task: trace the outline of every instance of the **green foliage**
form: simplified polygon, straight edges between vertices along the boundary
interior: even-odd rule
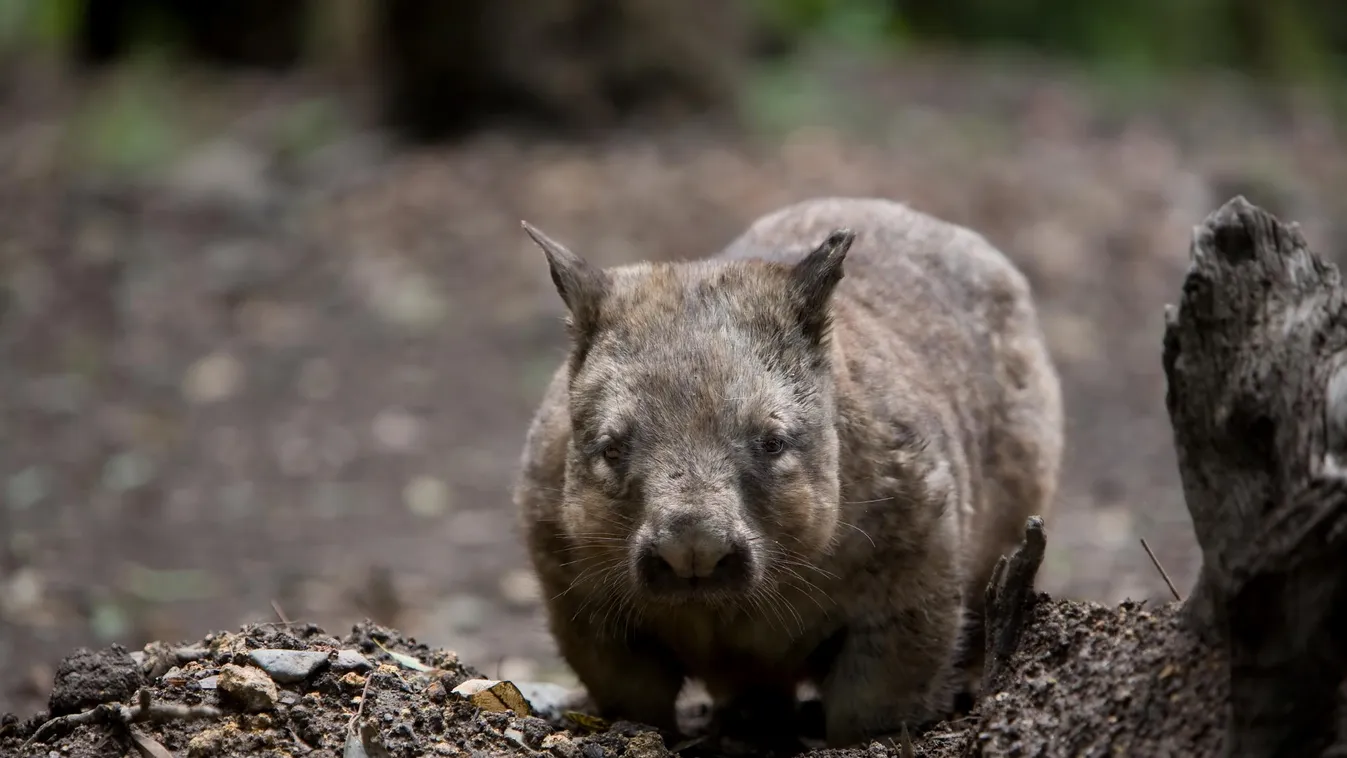
[[[78,15],[83,4],[82,0],[0,0],[0,52],[35,50],[60,50],[71,40],[78,27]]]
[[[80,163],[115,172],[142,173],[162,168],[174,157],[181,146],[182,136],[166,81],[167,72],[162,65],[149,56],[142,56],[107,85],[93,92],[67,126],[67,136],[72,159]]]
[[[1025,50],[1076,59],[1109,68],[1155,72],[1165,70],[1216,67],[1291,78],[1319,80],[1343,75],[1347,43],[1347,5],[1335,0],[1135,0],[1124,3],[1091,2],[1087,0],[753,0],[766,21],[776,30],[805,40],[824,37],[853,44],[893,46],[909,42],[937,43],[983,49]]]

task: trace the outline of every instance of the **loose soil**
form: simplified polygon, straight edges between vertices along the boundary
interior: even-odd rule
[[[704,704],[690,701],[683,712],[685,735],[663,735],[632,723],[598,724],[552,707],[538,712],[551,718],[482,709],[451,690],[482,673],[449,651],[433,650],[392,630],[365,621],[340,640],[311,625],[264,624],[245,627],[237,633],[216,633],[185,647],[204,650],[199,658],[171,668],[157,678],[141,680],[141,669],[120,645],[99,652],[79,651],[63,662],[50,703],[55,713],[91,708],[99,702],[137,703],[132,687],[147,690],[153,703],[219,707],[219,717],[122,726],[99,724],[50,731],[39,740],[28,741],[51,714],[42,712],[23,721],[7,716],[0,728],[0,753],[20,758],[121,756],[133,749],[131,733],[153,739],[177,756],[336,756],[365,729],[368,756],[382,746],[392,756],[540,755],[570,758],[669,756],[671,747],[687,758],[710,758],[793,754],[717,739],[704,733]],[[1148,610],[1142,602],[1129,602],[1116,607],[1057,600],[1038,593],[1020,647],[1000,676],[1003,686],[987,693],[971,714],[912,736],[915,755],[930,758],[965,756],[1092,756],[1101,755],[1209,756],[1219,752],[1221,705],[1227,698],[1223,661],[1179,627],[1175,604]],[[367,673],[321,669],[302,682],[281,685],[275,704],[247,712],[216,685],[225,665],[252,666],[248,652],[257,649],[332,651],[359,650],[375,668]],[[814,758],[901,755],[900,747],[874,743],[850,749],[793,751]],[[413,657],[427,672],[395,659],[388,651]],[[147,661],[166,645],[150,645],[145,650]]]

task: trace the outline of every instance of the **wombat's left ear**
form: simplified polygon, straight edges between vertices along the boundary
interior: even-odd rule
[[[843,262],[856,237],[855,232],[844,227],[831,231],[823,242],[792,268],[793,285],[798,299],[799,313],[806,333],[819,340],[828,329],[830,310],[829,306],[831,295],[843,276]]]
[[[530,238],[542,249],[548,261],[551,277],[560,296],[570,312],[573,327],[581,333],[589,332],[597,321],[600,304],[608,289],[609,281],[607,274],[601,268],[591,265],[560,243],[552,239],[526,221],[521,221],[521,225]]]

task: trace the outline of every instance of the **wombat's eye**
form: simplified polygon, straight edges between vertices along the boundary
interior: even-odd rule
[[[608,444],[603,450],[603,455],[606,460],[611,463],[615,463],[620,461],[623,455],[623,450],[618,444]]]
[[[761,449],[763,453],[769,456],[775,456],[780,455],[785,452],[788,447],[788,443],[786,439],[779,436],[769,436],[761,441]]]

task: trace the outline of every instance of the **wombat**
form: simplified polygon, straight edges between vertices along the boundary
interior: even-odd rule
[[[703,260],[597,268],[524,221],[525,230],[545,253],[553,282],[568,311],[569,357],[557,370],[528,432],[515,494],[555,642],[602,714],[676,731],[675,700],[688,677],[704,682],[719,714],[756,713],[793,705],[800,683],[817,687],[828,745],[840,746],[893,735],[948,712],[963,677],[981,667],[979,611],[995,560],[1019,543],[1028,516],[1046,516],[1054,499],[1064,435],[1061,393],[1024,275],[976,232],[883,199],[817,198],[790,205],[758,219],[720,254]]]

